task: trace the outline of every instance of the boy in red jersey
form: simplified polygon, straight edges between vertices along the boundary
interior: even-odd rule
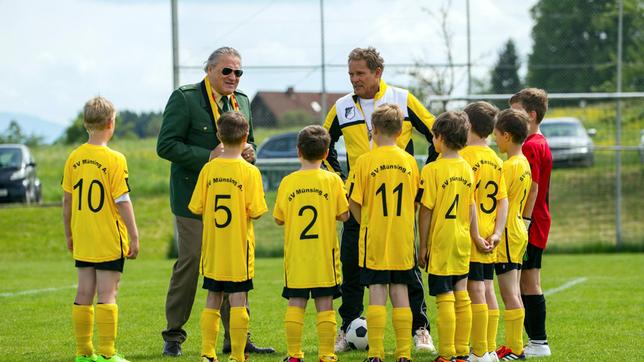
[[[533,180],[523,213],[524,220],[528,226],[529,236],[529,241],[521,272],[520,284],[521,294],[525,310],[525,316],[524,325],[530,341],[524,350],[527,357],[548,356],[552,353],[548,345],[545,326],[546,314],[546,304],[540,282],[540,274],[542,254],[546,246],[551,220],[548,203],[549,184],[552,167],[552,156],[547,142],[540,130],[539,126],[548,108],[547,94],[544,90],[535,88],[525,88],[511,97],[509,103],[512,108],[523,110],[528,113],[530,119],[528,136],[523,145],[522,152],[529,161]]]

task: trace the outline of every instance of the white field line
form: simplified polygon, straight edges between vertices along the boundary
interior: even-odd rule
[[[588,278],[584,277],[580,277],[569,281],[558,287],[544,291],[543,295],[547,296],[548,295],[552,295],[554,294],[570,288],[576,285],[587,281]]]
[[[16,292],[14,292],[0,293],[0,297],[13,297],[18,296],[38,294],[63,290],[75,288],[78,286],[76,285],[72,285],[64,287],[52,288],[34,289]]]

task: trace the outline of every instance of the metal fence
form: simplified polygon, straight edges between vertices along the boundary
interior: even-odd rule
[[[552,225],[549,240],[550,245],[564,249],[581,249],[599,246],[625,248],[635,245],[640,249],[644,243],[644,94],[640,93],[623,94],[550,94],[552,105],[545,117],[574,117],[579,119],[588,132],[595,133],[592,139],[594,146],[589,150],[593,157],[592,163],[568,161],[557,162],[552,174],[549,197]],[[278,186],[281,178],[300,167],[296,159],[260,160],[256,163],[261,169],[266,187],[273,190]],[[510,95],[482,95],[456,98],[444,98],[436,97],[435,101],[443,103],[447,99],[449,108],[460,108],[471,100],[507,101]],[[420,166],[424,163],[425,155],[416,155]],[[556,105],[561,100],[566,100],[567,105]]]

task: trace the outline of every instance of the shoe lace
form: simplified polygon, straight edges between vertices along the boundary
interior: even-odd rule
[[[416,336],[418,341],[423,344],[429,344],[429,332],[423,327],[422,327],[417,330],[416,331]]]
[[[337,335],[335,343],[338,344],[343,344],[343,345],[347,343],[346,339],[346,335],[344,331],[340,330]]]

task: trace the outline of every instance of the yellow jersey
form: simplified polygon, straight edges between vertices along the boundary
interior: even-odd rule
[[[477,211],[479,235],[483,238],[487,238],[493,234],[495,229],[498,201],[507,198],[507,190],[504,178],[502,172],[503,162],[492,149],[486,146],[467,146],[458,152],[462,158],[465,159],[472,168],[475,186],[474,197],[477,207]],[[470,261],[488,264],[494,263],[496,249],[491,253],[481,253],[473,242],[471,252]]]
[[[339,249],[336,227],[336,217],[348,211],[348,203],[343,182],[337,174],[325,170],[317,169],[296,171],[283,178],[278,189],[273,215],[277,219],[284,222],[284,283],[287,288],[314,288],[331,287],[341,284]]]
[[[255,237],[251,219],[261,217],[267,210],[261,176],[258,168],[242,159],[233,159],[215,158],[207,163],[200,173],[188,207],[191,212],[202,216],[203,230],[200,272],[206,277],[219,281],[241,282],[254,278],[254,261]]]
[[[359,246],[359,267],[375,270],[409,270],[415,266],[415,232],[414,228],[415,208],[415,198],[419,183],[419,172],[415,158],[397,146],[381,146],[357,158],[349,188],[350,199],[361,205],[361,212]]]
[[[497,263],[516,263],[521,264],[523,261],[523,256],[527,247],[528,239],[528,232],[522,217],[523,210],[531,187],[532,181],[530,165],[526,157],[521,154],[513,156],[504,162],[503,167],[504,177],[508,186],[508,198],[509,204],[507,222],[497,252]]]
[[[472,170],[469,164],[463,158],[441,158],[423,167],[420,184],[419,197],[421,204],[432,211],[428,241],[429,261],[427,270],[430,274],[446,276],[467,274],[469,270],[469,263],[471,247],[470,228],[470,205],[474,202],[473,198],[474,190]]]
[[[127,163],[124,155],[105,146],[93,145],[85,143],[72,151],[65,163],[62,185],[64,192],[72,194],[71,217],[71,229],[73,241],[73,256],[75,260],[97,263],[117,260],[129,254],[129,244],[127,230],[118,210],[114,200],[129,192]]]

